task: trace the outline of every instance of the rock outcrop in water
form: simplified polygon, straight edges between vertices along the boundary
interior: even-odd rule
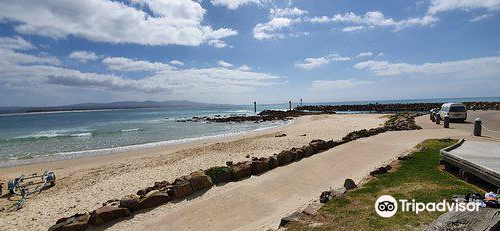
[[[335,112],[324,111],[318,112],[311,112],[296,110],[279,111],[277,110],[265,110],[254,116],[249,116],[243,115],[223,117],[203,118],[207,121],[212,122],[242,122],[251,121],[256,122],[254,121],[261,122],[269,121],[284,120],[288,120],[292,118],[306,115],[329,114],[335,114]]]

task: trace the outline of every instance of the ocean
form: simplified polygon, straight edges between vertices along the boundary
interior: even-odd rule
[[[228,106],[214,106],[198,108],[129,109],[123,110],[80,111],[0,115],[0,167],[10,166],[59,159],[66,159],[84,156],[100,155],[133,149],[183,143],[208,138],[229,136],[254,131],[263,130],[285,125],[288,121],[281,121],[258,123],[249,122],[237,123],[178,122],[195,117],[222,115],[253,115],[253,105],[230,105]],[[376,101],[338,102],[304,103],[308,105],[323,104],[339,105],[344,104],[389,103],[451,102],[484,101],[500,101],[500,98],[463,98],[459,99],[398,100]],[[288,104],[258,105],[258,111],[267,109],[282,110],[288,109]]]

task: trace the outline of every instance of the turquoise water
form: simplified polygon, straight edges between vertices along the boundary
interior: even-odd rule
[[[253,105],[236,105],[205,108],[145,109],[46,113],[7,115],[0,115],[0,167],[57,159],[73,158],[78,156],[101,155],[129,149],[181,143],[209,137],[215,137],[228,136],[251,131],[268,129],[286,124],[284,121],[259,123],[248,122],[242,123],[177,122],[177,120],[188,119],[195,116],[234,115],[253,114]],[[453,101],[457,102],[474,101],[500,101],[500,98],[470,98],[466,99],[401,100],[395,101],[376,101],[380,103],[448,102]],[[288,108],[288,104],[276,104],[274,105],[259,105],[257,110],[272,109],[284,110]],[[374,103],[375,101],[351,102],[307,103],[310,104],[359,104]]]

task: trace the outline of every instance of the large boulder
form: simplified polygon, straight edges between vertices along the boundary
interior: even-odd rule
[[[219,166],[217,167],[212,167],[206,170],[205,169],[205,174],[206,174],[210,177],[213,184],[217,184],[222,183],[229,182],[233,180],[233,173],[231,168],[227,166]]]
[[[159,191],[155,190],[146,195],[145,197],[140,200],[139,205],[139,209],[143,209],[152,208],[169,202],[172,198],[166,191]]]
[[[297,161],[302,159],[303,157],[304,159],[304,151],[300,148],[295,148],[295,147],[290,150],[294,153],[294,158],[295,156],[294,160]]]
[[[267,158],[261,157],[263,158],[256,158],[253,160],[252,161],[251,167],[252,175],[256,175],[260,174],[269,170],[269,159]]]
[[[70,217],[64,218],[57,220],[56,224],[49,228],[48,230],[51,231],[84,231],[88,228],[89,215],[88,213],[78,214],[78,213]]]
[[[177,199],[181,199],[192,194],[193,193],[193,189],[188,179],[185,178],[187,177],[183,177],[176,179],[173,184],[171,189],[168,191],[173,198]]]
[[[130,194],[132,195],[127,195],[121,198],[119,202],[119,207],[126,208],[133,212],[139,209],[140,205],[140,197],[136,196],[138,195]]]
[[[277,159],[280,166],[286,165],[287,164],[293,161],[295,157],[295,153],[292,153],[294,152],[288,150],[284,150],[277,155]]]
[[[234,176],[235,179],[237,180],[251,176],[252,172],[252,166],[251,161],[246,161],[242,162],[239,162],[230,166],[233,172]]]
[[[344,188],[346,188],[346,190],[349,190],[357,188],[357,186],[353,180],[351,179],[346,179],[344,183]]]
[[[95,210],[90,214],[89,223],[90,224],[97,226],[117,219],[129,216],[131,215],[131,211],[126,208],[120,207],[120,201],[118,200],[112,200],[105,203],[104,203],[102,207],[96,210]]]
[[[196,191],[210,188],[214,185],[213,184],[209,176],[208,176],[201,170],[199,171],[192,172],[189,176],[191,178],[189,179],[192,187],[194,191]]]
[[[313,149],[315,153],[317,153],[319,152],[327,149],[327,146],[326,141],[317,139],[319,140],[312,140],[309,144]]]
[[[279,165],[277,157],[277,154],[274,154],[274,155],[268,158],[269,168],[269,169],[273,169],[278,167]]]
[[[305,145],[305,147],[304,145],[301,149],[303,150],[304,156],[304,157],[308,157],[314,155],[314,153],[315,153],[313,148],[310,146]]]

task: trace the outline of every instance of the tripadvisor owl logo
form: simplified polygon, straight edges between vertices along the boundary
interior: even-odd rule
[[[471,202],[449,203],[444,200],[438,203],[432,202],[424,203],[420,202],[416,202],[415,199],[407,200],[409,199],[401,199],[400,198],[397,202],[395,198],[389,195],[383,195],[378,198],[375,203],[375,209],[378,215],[382,217],[387,218],[392,217],[398,210],[398,201],[399,201],[400,205],[400,212],[413,212],[418,215],[419,213],[424,211],[433,212],[437,211],[441,212],[450,211],[455,211],[462,212],[467,211],[471,212],[478,211],[481,204],[480,202]]]
[[[397,212],[398,206],[396,199],[389,195],[384,195],[380,197],[376,201],[375,205],[375,209],[378,215],[382,217],[387,217],[385,218],[391,217]]]

